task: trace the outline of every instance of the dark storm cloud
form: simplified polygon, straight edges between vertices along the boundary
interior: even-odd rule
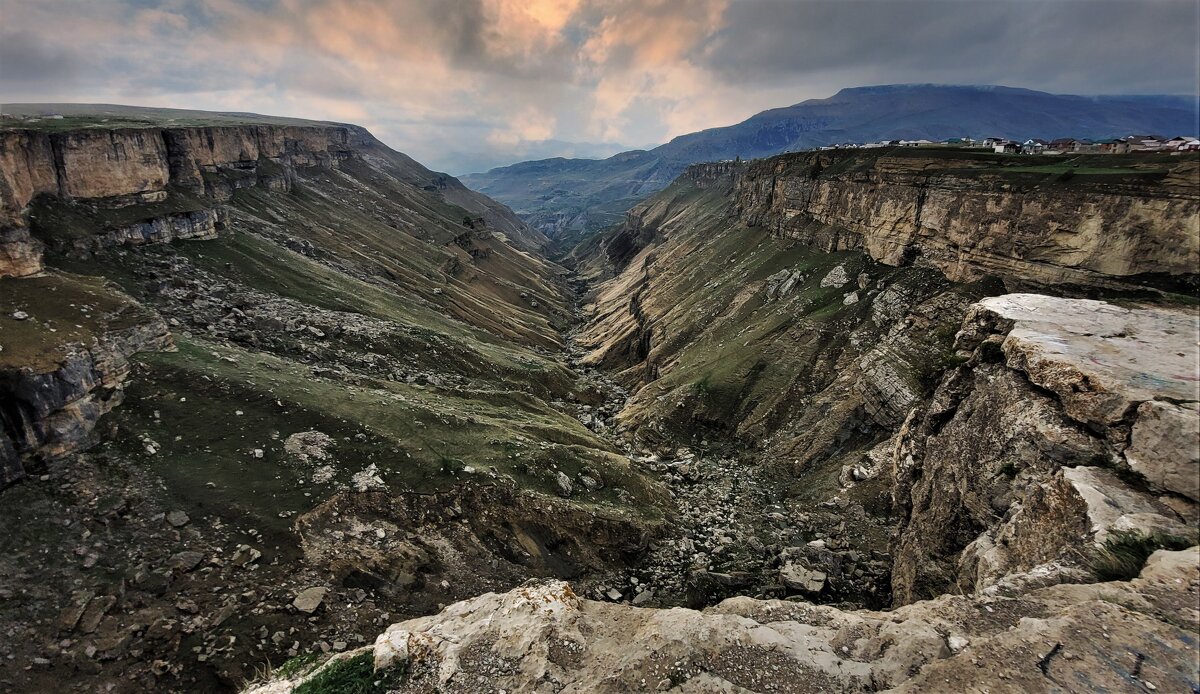
[[[1194,93],[1197,87],[1197,26],[1200,4],[1192,0],[1011,0],[989,1],[953,0],[749,0],[732,3],[725,15],[725,24],[698,60],[723,80],[769,82],[783,79],[795,82],[833,72],[859,83],[949,81],[971,83],[1000,83],[1037,88],[1066,89],[1077,92],[1157,92]]]

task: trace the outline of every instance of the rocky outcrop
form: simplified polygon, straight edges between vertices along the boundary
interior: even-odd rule
[[[23,227],[13,227],[5,229],[0,229],[0,278],[7,277],[23,277],[39,273],[43,270],[42,249],[42,244],[31,236],[28,229]]]
[[[170,214],[108,229],[99,234],[78,240],[71,247],[71,251],[78,253],[91,253],[107,247],[122,245],[133,246],[149,243],[164,243],[176,240],[209,240],[217,238],[220,230],[224,229],[229,214],[223,207]]]
[[[902,604],[953,590],[978,593],[1002,581],[1006,575],[1041,568],[1054,575],[1081,567],[1094,547],[1115,530],[1194,537],[1200,460],[1194,429],[1198,392],[1195,365],[1200,358],[1195,337],[1200,324],[1194,311],[1151,308],[1126,309],[1102,302],[1019,294],[984,299],[970,310],[956,344],[967,365],[949,374],[934,394],[903,426],[893,459],[893,495],[902,519],[893,572],[894,599]]]
[[[255,125],[251,126],[163,129],[162,135],[166,148],[171,181],[185,186],[204,187],[204,175],[225,166],[252,170],[262,159],[288,168],[301,167],[329,167],[352,155],[353,147],[373,140],[364,130],[351,126],[285,126]]]
[[[1190,157],[1143,171],[1130,169],[1128,174],[1048,173],[1007,167],[978,154],[945,152],[935,155],[838,152],[806,152],[752,162],[738,178],[736,195],[740,218],[752,225],[763,225],[782,235],[826,250],[859,249],[889,266],[920,262],[935,266],[953,281],[972,281],[990,274],[1012,283],[1039,286],[1068,284],[1096,287],[1195,285],[1200,255],[1200,189],[1196,185],[1200,164]]]
[[[692,183],[698,188],[702,189],[725,183],[730,179],[743,173],[746,169],[746,163],[739,160],[695,164],[686,168],[679,178]]]
[[[252,174],[259,165],[284,167],[331,166],[351,155],[353,147],[371,137],[358,127],[330,125],[294,126],[249,124],[212,127],[159,127],[110,129],[100,128],[51,133],[32,130],[5,130],[0,133],[0,224],[7,226],[20,225],[22,212],[37,195],[46,194],[69,199],[116,198],[163,190],[172,185],[203,191],[206,186],[205,176],[227,168]]]
[[[1157,552],[1134,581],[1091,585],[1059,585],[1030,592],[1018,598],[946,596],[886,613],[849,611],[797,602],[733,598],[703,612],[685,609],[655,610],[581,599],[562,581],[531,582],[504,594],[489,594],[454,604],[439,614],[392,625],[369,647],[338,655],[320,667],[249,689],[255,694],[283,694],[332,669],[359,667],[399,692],[566,691],[611,692],[646,691],[708,692],[935,691],[1115,691],[1135,687],[1165,691],[1186,691],[1198,677],[1192,644],[1197,627],[1196,592],[1198,551]]]
[[[169,349],[172,343],[166,324],[154,313],[144,310],[123,296],[120,309],[93,318],[86,337],[77,341],[70,336],[58,337],[50,322],[40,323],[38,316],[26,317],[22,311],[5,316],[6,321],[20,320],[24,329],[19,334],[7,329],[1,332],[6,344],[0,359],[0,488],[22,478],[32,466],[82,449],[93,443],[92,433],[99,418],[121,402],[130,368],[129,358],[139,351]],[[46,315],[57,315],[56,299],[70,293],[72,280],[53,276],[44,278],[43,297],[36,311]],[[34,282],[28,279],[8,279],[7,283]],[[35,349],[38,359],[22,358]],[[11,283],[3,288],[13,292]]]

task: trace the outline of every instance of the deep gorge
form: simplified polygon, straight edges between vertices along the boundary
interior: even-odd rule
[[[941,680],[1039,688],[1047,677],[1017,624],[1072,655],[1055,664],[1083,686],[1110,686],[1127,665],[1088,644],[1102,630],[1111,649],[1141,652],[1159,688],[1194,682],[1196,485],[1195,294],[1200,206],[1195,155],[1142,158],[1116,173],[1024,171],[1021,158],[948,150],[794,153],[758,160],[697,165],[555,263],[541,255],[548,241],[503,206],[381,144],[357,126],[262,124],[4,133],[0,137],[0,396],[0,483],[8,486],[0,612],[13,655],[55,664],[5,675],[8,685],[34,688],[104,681],[123,691],[242,688],[269,661],[281,690],[352,657],[406,670],[398,691],[553,687],[763,689],[762,671],[781,672],[801,690],[922,690]],[[1094,557],[1114,537],[1154,544],[1146,570],[1103,583]]]

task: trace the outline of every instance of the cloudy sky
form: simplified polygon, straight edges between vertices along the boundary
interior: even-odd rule
[[[557,155],[606,155],[622,145],[643,146],[694,130],[737,122],[761,110],[830,95],[842,87],[905,82],[1000,84],[1076,94],[1196,94],[1200,2],[1182,0],[0,0],[0,98],[5,102],[98,102],[240,111],[346,121],[364,124],[387,143],[436,168],[460,174],[522,159]]]

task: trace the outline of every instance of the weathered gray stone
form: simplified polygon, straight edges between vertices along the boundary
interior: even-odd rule
[[[1113,530],[1137,531],[1146,535],[1157,530],[1174,529],[1176,533],[1186,535],[1188,530],[1170,517],[1171,512],[1149,495],[1133,489],[1110,471],[1092,467],[1081,466],[1062,470],[1062,475],[1085,503],[1087,515],[1097,543],[1102,543]]]
[[[1131,436],[1131,444],[1124,454],[1132,469],[1143,475],[1156,487],[1183,495],[1193,500],[1200,500],[1200,404],[1193,402],[1178,405],[1161,401],[1148,401],[1139,405]]]
[[[824,288],[834,287],[839,289],[851,281],[844,265],[838,265],[823,277],[820,282],[820,286]]]
[[[1025,373],[1032,382],[1057,394],[1070,417],[1087,424],[1112,425],[1127,417],[1141,403],[1159,398],[1185,402],[1198,400],[1196,368],[1200,354],[1195,338],[1200,322],[1195,313],[1157,308],[1128,309],[1098,301],[1060,298],[1034,294],[1013,294],[983,299],[972,310],[964,322],[993,327],[1008,326],[1002,347],[1009,366]],[[978,326],[966,329],[978,333]]]
[[[300,592],[295,598],[292,604],[299,611],[310,614],[316,611],[321,605],[329,589],[322,586],[317,586],[308,588]]]
[[[204,559],[204,553],[197,551],[184,551],[171,556],[168,560],[166,565],[170,568],[183,572],[188,572],[194,570]]]
[[[820,593],[824,589],[828,575],[821,571],[811,569],[799,563],[788,561],[780,570],[780,579],[783,584],[790,589],[813,595]]]
[[[558,471],[556,478],[557,491],[560,496],[567,497],[571,496],[573,490],[573,486],[569,477],[563,471]]]

